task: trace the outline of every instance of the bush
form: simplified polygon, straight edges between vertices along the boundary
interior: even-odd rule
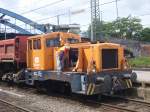
[[[141,67],[150,68],[150,57],[136,57],[138,58],[129,59],[129,65],[132,67]]]

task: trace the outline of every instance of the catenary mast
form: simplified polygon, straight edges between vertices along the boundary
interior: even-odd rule
[[[94,41],[98,39],[99,33],[100,32],[96,32],[97,26],[97,24],[100,20],[100,11],[99,4],[99,0],[91,0],[91,41]]]

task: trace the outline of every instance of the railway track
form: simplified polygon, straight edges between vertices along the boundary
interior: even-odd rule
[[[32,111],[17,105],[15,105],[11,103],[4,100],[0,99],[0,111],[3,112],[34,112]]]
[[[108,111],[111,112],[139,112],[131,109],[129,109],[119,106],[117,106],[105,103],[98,103],[102,106],[100,107],[103,108],[103,109]]]
[[[79,99],[77,98],[65,96],[65,98],[67,98],[81,102],[85,104],[86,105],[94,106],[94,107],[96,106],[99,110],[100,108],[100,112],[108,112],[106,111],[113,112],[150,112],[150,103],[138,100],[131,99],[127,98],[119,97],[115,96],[115,99],[116,98],[120,100],[120,102],[119,100],[117,105],[116,102],[117,101],[113,101],[115,100],[110,98],[111,96],[109,96],[109,100],[111,102],[105,101],[107,100],[103,101],[104,100],[100,101],[95,101],[94,99],[88,100],[90,99],[84,100],[79,98]],[[114,99],[114,96],[112,96],[113,97]]]
[[[94,99],[83,98],[82,96],[74,95],[76,96],[72,95],[74,96],[68,96],[64,94],[55,93],[51,93],[50,96],[64,98],[64,99],[68,99],[80,102],[84,103],[82,104],[84,105],[88,105],[92,107],[95,107],[95,105],[97,109],[100,109],[100,112],[108,112],[106,111],[113,112],[150,112],[150,103],[148,102],[143,101],[139,100],[132,99],[128,98],[120,97],[122,96],[108,95],[104,95],[105,98],[101,98],[103,99],[101,101],[97,101]],[[28,88],[29,90],[31,89],[31,93],[37,89],[32,88]],[[33,112],[29,110],[24,109],[26,110],[22,112]],[[46,93],[42,93],[40,94],[44,94]],[[1,98],[0,101],[1,103]],[[21,111],[16,111],[19,112]]]
[[[150,112],[150,103],[148,102],[143,101],[129,98],[127,98],[119,96],[114,96],[106,95],[104,96],[108,98],[107,99],[103,101],[106,103],[99,103],[101,104],[105,106],[106,106],[122,110],[126,112],[126,111],[129,112]]]
[[[137,103],[141,103],[148,106],[149,108],[150,106],[150,102],[143,101],[141,100],[133,99],[121,96],[115,95],[104,95],[109,97],[121,99],[127,101],[131,101]]]

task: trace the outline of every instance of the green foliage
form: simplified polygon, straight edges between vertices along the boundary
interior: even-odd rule
[[[107,23],[103,21],[99,22],[101,21],[97,21],[96,25],[97,29],[94,29],[93,31],[95,34],[95,32],[100,34],[98,35],[102,35],[104,37],[109,37],[107,36],[111,35],[112,31],[112,23],[111,22],[107,22]],[[90,25],[87,32],[88,32],[88,35],[90,38],[91,34],[91,25]]]
[[[136,38],[137,40],[138,36],[137,38],[138,33],[142,31],[142,25],[140,24],[141,20],[137,18],[129,16],[126,18],[120,18],[114,21],[113,22],[114,27],[115,31],[114,32],[116,31],[115,35],[116,33],[117,37],[124,38],[134,39]]]
[[[150,57],[136,57],[138,58],[130,59],[129,60],[129,65],[131,65],[131,67],[150,67]]]
[[[98,22],[97,20],[96,24],[97,23],[96,25],[97,29],[94,29],[94,32],[99,32],[105,37],[111,37],[109,36],[114,37],[123,38],[134,39],[139,40],[141,36],[141,33],[143,28],[140,22],[141,22],[141,20],[137,18],[129,16],[128,17],[120,18],[118,18],[117,20],[110,22],[106,22],[102,21],[101,23],[100,21]],[[89,36],[90,38],[90,34],[91,26],[89,26],[88,31]]]
[[[142,41],[146,41],[150,42],[150,28],[144,28],[141,33],[141,39]]]

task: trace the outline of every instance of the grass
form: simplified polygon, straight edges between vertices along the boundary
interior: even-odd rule
[[[136,57],[138,58],[129,59],[129,65],[132,67],[139,67],[150,68],[150,57]]]

